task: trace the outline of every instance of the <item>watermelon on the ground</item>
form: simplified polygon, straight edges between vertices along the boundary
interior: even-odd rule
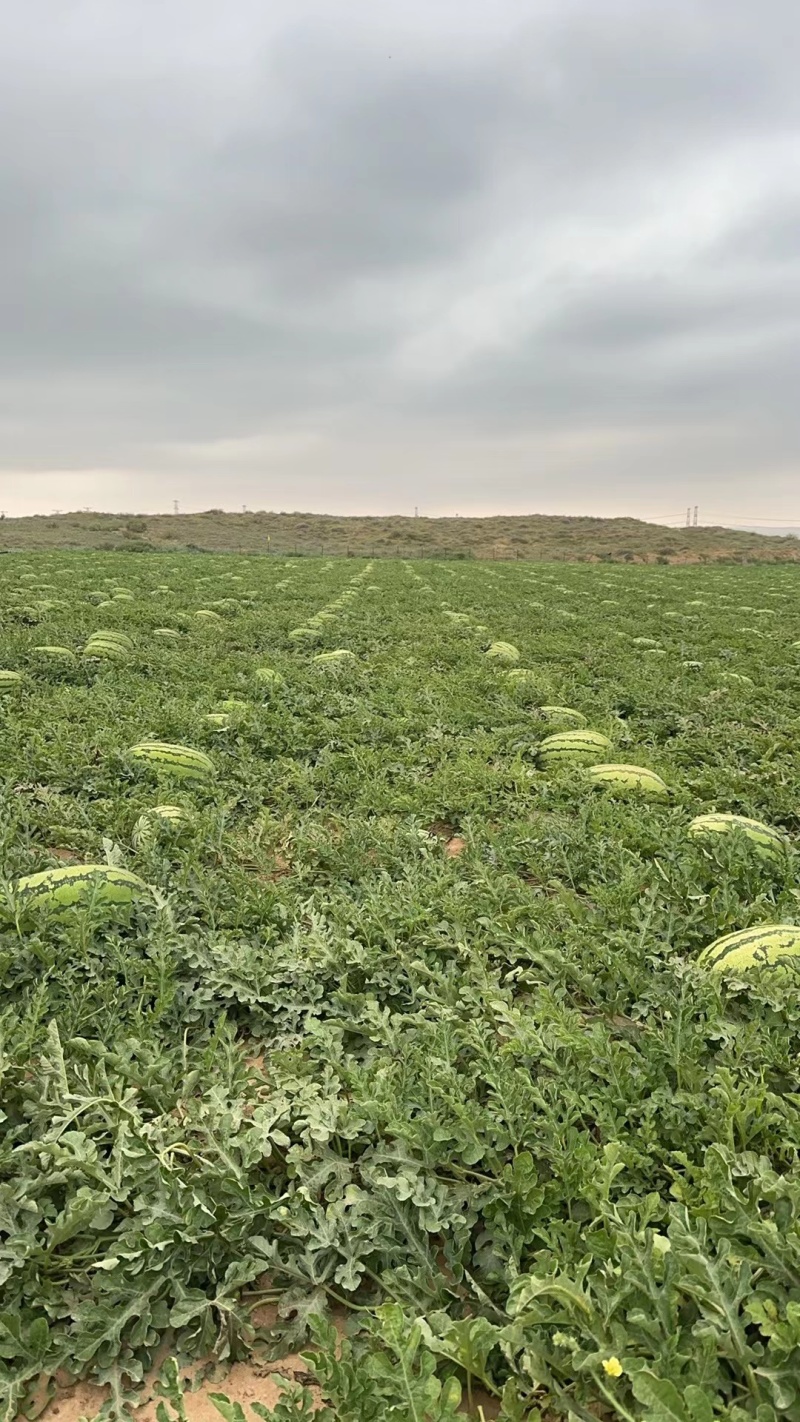
[[[772,968],[794,960],[800,960],[800,926],[789,924],[762,924],[725,935],[708,945],[700,954],[697,961],[700,966],[716,971],[742,971],[762,967]]]

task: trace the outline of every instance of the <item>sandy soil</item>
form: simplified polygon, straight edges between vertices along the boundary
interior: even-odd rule
[[[249,1422],[259,1422],[248,1406],[253,1400],[271,1408],[276,1404],[281,1391],[275,1380],[277,1374],[306,1385],[309,1381],[307,1370],[299,1356],[292,1354],[274,1362],[266,1362],[255,1358],[233,1365],[229,1368],[210,1359],[192,1361],[181,1369],[187,1415],[191,1422],[223,1422],[208,1396],[213,1393],[224,1393],[230,1400],[241,1404]],[[88,1382],[82,1382],[59,1388],[38,1416],[37,1422],[78,1422],[96,1417],[108,1395],[108,1389]],[[165,1351],[142,1388],[142,1404],[134,1411],[135,1422],[156,1422],[156,1408],[161,1398],[153,1393],[153,1384],[157,1379]],[[255,1326],[270,1328],[276,1324],[276,1313],[273,1305],[261,1305],[252,1312]],[[344,1319],[335,1316],[337,1328],[344,1330]],[[170,1406],[165,1402],[169,1416],[173,1416]]]
[[[209,1399],[209,1394],[222,1392],[233,1402],[241,1403],[249,1422],[259,1422],[247,1404],[255,1401],[274,1408],[281,1391],[274,1380],[277,1373],[305,1384],[308,1380],[302,1361],[295,1354],[273,1364],[236,1363],[227,1374],[203,1381],[197,1391],[190,1391],[193,1376],[199,1371],[196,1364],[184,1370],[186,1412],[190,1422],[222,1422],[221,1416]],[[96,1417],[107,1396],[106,1390],[88,1383],[81,1383],[59,1391],[40,1415],[36,1422],[78,1422]],[[473,1390],[473,1416],[489,1422],[498,1415],[499,1401],[478,1387]],[[143,1403],[133,1414],[133,1422],[156,1422],[156,1408],[159,1398],[155,1397]],[[464,1395],[461,1412],[467,1414],[467,1399]]]
[[[257,1422],[247,1405],[254,1400],[272,1408],[281,1394],[275,1379],[276,1373],[306,1383],[307,1374],[302,1361],[294,1354],[278,1362],[266,1364],[251,1362],[234,1364],[226,1375],[221,1368],[210,1378],[206,1378],[196,1391],[190,1391],[193,1379],[201,1369],[198,1364],[189,1365],[182,1373],[186,1390],[185,1405],[190,1422],[221,1422],[220,1416],[209,1398],[209,1394],[222,1392],[233,1402],[240,1402],[251,1422]],[[107,1389],[88,1383],[79,1383],[58,1391],[40,1415],[39,1422],[78,1422],[82,1418],[92,1419],[97,1415],[107,1396]],[[155,1422],[158,1396],[143,1402],[134,1415],[137,1422]],[[145,1387],[142,1397],[147,1397],[150,1389]]]

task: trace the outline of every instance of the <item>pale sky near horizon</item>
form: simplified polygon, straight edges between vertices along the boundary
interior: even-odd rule
[[[491,0],[405,0],[399,7],[351,0],[28,0],[0,7],[0,505],[11,514],[86,507],[143,511],[242,507],[352,513],[594,513],[677,519],[696,502],[705,521],[800,520],[800,119],[800,7],[795,0]]]

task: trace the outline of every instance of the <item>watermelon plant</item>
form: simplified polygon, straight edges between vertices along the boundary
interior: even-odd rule
[[[0,589],[4,634],[2,877],[0,1380],[6,1416],[33,1415],[55,1383],[84,1378],[104,1385],[109,1418],[146,1396],[165,1356],[264,1365],[302,1349],[305,1361],[271,1415],[338,1420],[484,1418],[800,1422],[800,1165],[800,911],[797,894],[800,589],[791,566],[690,567],[374,561],[62,552],[9,557]],[[158,1385],[178,1418],[194,1409],[170,1364]],[[218,1405],[227,1422],[242,1422],[221,1381]]]

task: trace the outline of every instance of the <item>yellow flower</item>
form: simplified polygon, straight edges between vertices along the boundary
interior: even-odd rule
[[[613,1356],[602,1360],[602,1365],[605,1372],[608,1376],[616,1378],[620,1377],[624,1371],[621,1362],[616,1356]]]

